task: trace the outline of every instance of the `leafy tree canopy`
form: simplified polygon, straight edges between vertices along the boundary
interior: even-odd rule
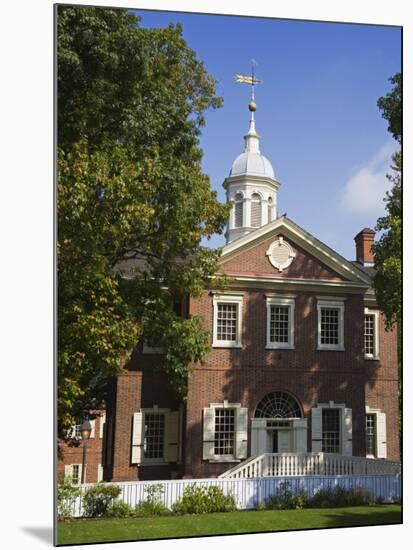
[[[402,319],[401,300],[401,232],[402,226],[401,213],[401,175],[402,159],[401,152],[397,151],[393,156],[392,173],[387,176],[393,185],[392,189],[387,193],[385,198],[387,214],[379,219],[375,229],[383,233],[374,247],[376,272],[373,282],[379,307],[385,315],[387,330],[397,323],[400,329]],[[393,85],[392,89],[386,96],[379,98],[378,105],[383,117],[389,122],[388,129],[396,140],[401,144],[402,132],[401,74],[398,73],[389,79]]]
[[[58,6],[58,381],[58,402],[59,436],[64,437],[76,418],[100,404],[105,397],[108,379],[117,374],[140,337],[167,350],[161,367],[179,396],[185,396],[189,362],[200,361],[208,349],[208,335],[197,317],[184,318],[176,314],[172,305],[188,293],[198,295],[216,270],[219,251],[200,247],[201,238],[223,231],[229,207],[220,204],[201,168],[201,153],[198,138],[206,109],[218,107],[222,102],[215,94],[215,82],[182,37],[180,25],[159,29],[142,29],[137,18],[125,10],[67,6]]]

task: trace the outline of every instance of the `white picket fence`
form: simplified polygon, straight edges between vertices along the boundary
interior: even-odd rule
[[[147,498],[146,488],[155,484],[161,484],[163,488],[162,502],[169,508],[182,497],[185,487],[194,484],[207,487],[212,485],[220,487],[225,494],[234,496],[238,509],[250,509],[263,502],[271,496],[277,494],[286,482],[290,490],[294,493],[302,491],[308,496],[312,496],[320,490],[339,486],[347,489],[354,488],[361,488],[370,492],[373,497],[387,503],[400,500],[401,483],[400,474],[392,475],[330,475],[289,476],[227,479],[219,478],[152,481],[145,481],[114,483],[122,489],[119,499],[133,506]],[[91,484],[80,485],[82,493],[73,504],[73,517],[79,517],[83,516],[82,501],[82,495]]]

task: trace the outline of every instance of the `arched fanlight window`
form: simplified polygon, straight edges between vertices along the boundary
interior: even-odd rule
[[[272,220],[272,218],[273,204],[272,197],[269,197],[268,200],[268,222],[269,224]]]
[[[243,197],[242,193],[236,193],[235,198],[235,214],[234,227],[242,227],[243,223]]]
[[[301,418],[302,414],[299,406],[295,399],[290,395],[284,392],[276,391],[268,394],[261,400],[257,406],[255,413],[255,418]]]
[[[259,194],[255,193],[253,193],[251,197],[251,227],[259,227],[262,225],[261,220],[261,199]]]

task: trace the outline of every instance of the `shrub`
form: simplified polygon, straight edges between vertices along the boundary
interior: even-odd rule
[[[73,505],[76,499],[80,494],[80,488],[73,485],[72,481],[70,477],[63,477],[58,484],[57,501],[58,519],[64,519],[72,516],[73,510]]]
[[[307,506],[308,500],[307,496],[301,491],[297,493],[293,494],[288,483],[280,483],[279,489],[280,489],[278,494],[270,496],[265,502],[265,507],[268,509],[301,509]]]
[[[364,489],[360,488],[356,488],[346,489],[340,486],[336,486],[335,488],[323,489],[317,492],[309,501],[309,506],[315,508],[341,507],[367,505],[372,503],[373,499],[370,493]]]
[[[115,518],[124,518],[133,517],[136,515],[133,507],[126,503],[122,501],[118,500],[114,500],[108,507],[104,517]]]
[[[146,499],[135,506],[134,512],[136,516],[141,516],[164,515],[170,513],[170,510],[166,507],[162,501],[162,496],[164,492],[164,488],[162,484],[153,484],[146,486],[144,490],[147,495]]]
[[[225,495],[219,487],[215,486],[211,486],[207,487],[199,486],[195,483],[186,487],[182,498],[179,500],[172,506],[172,510],[176,513],[181,514],[199,514],[217,512],[227,512],[236,510],[236,505],[234,497],[230,495]]]
[[[87,517],[101,517],[106,515],[109,507],[113,500],[120,495],[121,489],[116,485],[108,485],[103,482],[99,482],[87,489],[83,497],[83,505],[84,515]]]

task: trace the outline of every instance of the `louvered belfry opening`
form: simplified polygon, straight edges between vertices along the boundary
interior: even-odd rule
[[[259,227],[262,225],[261,220],[261,199],[259,194],[255,193],[253,193],[251,197],[251,227]]]
[[[284,392],[276,391],[268,394],[261,400],[257,406],[255,413],[255,418],[301,418],[302,416],[301,410],[296,400],[290,395]]]
[[[237,227],[242,227],[243,223],[243,195],[240,193],[236,193],[235,198],[235,221],[234,226]]]

